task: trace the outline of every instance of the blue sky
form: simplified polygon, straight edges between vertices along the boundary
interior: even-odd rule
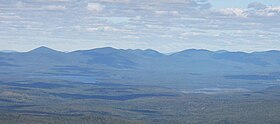
[[[245,8],[249,5],[248,4],[255,2],[263,3],[264,4],[268,6],[280,6],[280,1],[278,0],[208,0],[212,5],[212,7],[217,8],[223,8],[232,7]]]
[[[253,51],[261,51],[274,49],[280,50],[280,0],[8,0],[0,0],[0,50],[8,50],[26,51],[41,46],[45,46],[64,51],[71,51],[81,49],[89,49],[108,46],[117,48],[128,49],[154,49],[163,52],[173,52],[191,48],[215,50],[219,50],[244,51],[248,52]]]

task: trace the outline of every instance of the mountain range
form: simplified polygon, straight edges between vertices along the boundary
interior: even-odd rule
[[[86,82],[102,82],[128,84],[154,85],[182,89],[213,87],[245,87],[249,89],[257,89],[265,86],[278,84],[280,77],[280,51],[273,50],[269,51],[248,53],[242,52],[218,51],[212,51],[200,49],[190,49],[167,55],[150,49],[145,50],[117,49],[109,47],[86,50],[81,50],[70,52],[63,52],[44,47],[40,47],[27,52],[0,52],[0,78],[4,78],[8,80],[18,78],[18,80],[24,79],[29,80],[36,78],[46,78],[51,77],[63,80],[70,80],[68,76],[74,76],[77,80],[82,82],[84,77],[90,77],[94,79]]]

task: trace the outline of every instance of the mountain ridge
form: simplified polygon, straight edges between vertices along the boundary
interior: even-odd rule
[[[144,50],[138,49],[118,49],[110,47],[101,48],[86,50],[79,50],[71,52],[62,52],[46,47],[39,47],[28,52],[6,53],[0,53],[0,76],[1,74],[9,73],[18,76],[18,75],[34,77],[34,74],[39,75],[55,76],[58,75],[82,75],[91,76],[100,80],[120,81],[119,83],[131,83],[156,84],[180,87],[179,85],[191,85],[191,87],[196,84],[200,84],[197,86],[211,85],[215,86],[220,83],[223,85],[228,83],[233,85],[241,80],[242,83],[256,83],[256,79],[260,79],[257,83],[263,83],[262,81],[273,83],[277,82],[280,78],[280,74],[278,74],[280,66],[280,51],[272,51],[247,53],[243,52],[215,51],[191,49],[182,51],[168,55],[149,49]],[[264,74],[269,76],[263,76]]]
[[[110,50],[129,51],[151,51],[160,53],[166,55],[165,53],[157,51],[158,50],[150,49],[122,49],[111,47],[102,47],[90,49],[81,50],[77,50],[66,52],[58,50],[53,49],[49,47],[44,46],[40,46],[40,47],[35,48],[26,52],[20,52],[13,50],[0,50],[0,53],[11,53],[9,52],[16,53],[23,53],[41,51],[45,50],[46,51],[54,51],[66,53],[72,53],[82,51],[89,51],[106,50]],[[254,54],[261,53],[280,53],[280,50],[272,50],[256,51],[250,52],[240,51],[236,51],[222,50],[224,49],[219,50],[211,51],[213,50],[203,49],[199,49],[189,48],[191,49],[180,50],[182,51],[172,52],[171,54],[167,54],[169,55],[178,54],[176,53],[191,52],[204,52],[221,53],[225,53],[229,52],[240,53]]]

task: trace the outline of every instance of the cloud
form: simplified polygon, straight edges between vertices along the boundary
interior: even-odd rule
[[[2,13],[0,11],[0,22],[7,20],[5,21],[9,20],[7,21],[13,21],[13,20],[17,21],[22,19],[23,18],[19,16],[14,13],[6,13],[8,12]]]
[[[58,5],[51,5],[49,6],[45,6],[41,8],[44,10],[57,11],[59,11],[66,10],[66,6]]]
[[[255,11],[255,15],[258,16],[267,16],[265,17],[279,16],[280,14],[280,7],[273,7],[269,6],[271,7],[267,7],[263,9],[259,9]]]
[[[141,20],[143,18],[140,16],[136,15],[136,16],[131,18],[131,20],[138,21],[136,20]]]
[[[25,7],[27,4],[21,1],[19,1],[16,3],[16,7],[21,8]]]
[[[69,2],[74,0],[45,0],[45,1],[53,1],[53,2]],[[44,0],[43,0],[44,1]]]
[[[246,18],[248,15],[248,14],[245,9],[235,8],[228,8],[224,9],[220,9],[219,12],[224,15],[238,17]]]
[[[129,0],[102,0],[102,2],[116,3],[129,3],[131,1]]]
[[[252,2],[254,3],[249,3],[248,6],[248,8],[256,9],[257,10],[266,9],[267,7],[267,6],[261,3],[257,2]]]
[[[265,18],[266,17],[273,17],[280,16],[280,7],[267,6],[261,3],[255,2],[253,3],[248,4],[248,8],[228,8],[211,11],[210,13],[212,13],[212,16],[228,16],[228,18],[233,17],[246,18],[251,19],[261,17]]]
[[[108,43],[109,44],[115,44],[119,43],[119,46],[125,46],[121,40],[126,40],[132,44],[147,44],[141,47],[150,47],[154,44],[158,48],[162,47],[166,44],[172,44],[174,48],[190,46],[206,46],[213,43],[212,47],[219,48],[214,44],[227,45],[229,44],[238,46],[246,41],[254,41],[258,43],[265,41],[269,41],[274,43],[280,38],[280,7],[274,6],[268,6],[261,3],[250,3],[247,8],[211,8],[211,4],[206,0],[20,0],[0,1],[0,37],[13,37],[15,42],[25,40],[32,40],[32,36],[36,35],[40,39],[52,37],[70,40],[79,44],[80,41],[84,41],[91,42],[92,39]]]
[[[168,16],[173,15],[179,15],[179,12],[177,11],[155,11],[155,14],[158,15],[170,15]]]
[[[87,28],[86,31],[93,32],[99,31],[104,32],[126,32],[129,30],[125,30],[123,29],[117,28],[110,26],[102,25],[104,26],[99,26],[91,27]]]
[[[104,5],[97,3],[88,3],[87,7],[87,11],[88,10],[94,13],[99,13],[103,11],[105,7]]]

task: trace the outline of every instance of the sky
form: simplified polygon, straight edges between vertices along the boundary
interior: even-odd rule
[[[40,46],[45,46],[62,51],[69,51],[98,48],[99,47],[113,47],[123,49],[152,49],[166,53],[179,51],[192,48],[199,49],[218,50],[241,51],[250,52],[255,51],[280,50],[280,0],[0,0],[0,50],[5,50],[28,51]]]

